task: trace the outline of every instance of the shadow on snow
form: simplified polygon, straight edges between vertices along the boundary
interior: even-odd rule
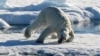
[[[0,46],[17,46],[21,45],[19,46],[26,45],[58,45],[57,41],[50,42],[41,44],[42,43],[38,43],[34,42],[37,40],[26,40],[28,41],[24,40],[11,40],[4,42],[0,42]]]

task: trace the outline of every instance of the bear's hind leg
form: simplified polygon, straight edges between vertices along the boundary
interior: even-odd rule
[[[39,29],[44,26],[44,20],[43,22],[44,19],[39,20],[41,19],[36,19],[32,24],[27,27],[25,31],[24,36],[27,38],[31,37],[31,32],[34,30]]]
[[[25,30],[24,36],[27,38],[31,37],[31,33],[27,27]]]
[[[51,36],[52,39],[56,39],[57,37],[57,33],[52,33]]]

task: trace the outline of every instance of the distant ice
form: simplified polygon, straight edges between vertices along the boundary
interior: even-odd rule
[[[0,0],[0,9],[4,8],[4,7],[6,4],[7,0]]]
[[[10,28],[11,27],[7,22],[0,18],[0,30],[4,31]]]
[[[36,15],[31,16],[32,14],[30,15],[30,12],[28,12],[28,11],[34,12],[34,11],[39,11],[42,10],[43,8],[49,7],[49,6],[56,6],[60,8],[63,10],[69,15],[69,17],[71,19],[72,22],[76,22],[78,23],[82,21],[91,21],[92,19],[99,19],[100,17],[99,15],[100,15],[100,11],[99,11],[100,8],[99,5],[95,4],[95,3],[97,3],[97,2],[91,2],[90,4],[88,1],[84,1],[82,0],[82,2],[79,1],[77,0],[78,1],[72,2],[72,0],[69,1],[69,0],[51,0],[49,1],[49,0],[25,0],[25,1],[17,0],[16,2],[15,0],[7,0],[6,4],[8,6],[8,8],[6,8],[9,13],[4,14],[5,12],[1,13],[0,14],[3,14],[3,15],[0,16],[0,17],[2,17],[4,20],[6,20],[7,22],[9,22],[9,23],[14,23],[14,24],[17,24],[20,23],[21,20],[23,23],[22,24],[29,24],[29,23],[32,19],[28,19],[27,17],[25,21],[22,18],[24,18],[24,16],[26,16],[27,15],[29,18],[33,18],[34,19],[36,17]],[[21,12],[21,14],[23,14],[23,16],[20,17],[18,17],[18,20],[16,16],[18,16],[18,13],[14,12],[17,11],[17,12]],[[5,15],[6,16],[6,14],[10,14],[10,15],[8,15],[8,17],[12,18],[12,19],[9,20],[6,18],[3,17]],[[16,23],[11,21],[13,21],[13,19],[17,21]],[[91,3],[93,3],[94,5],[93,6],[88,6],[91,5]],[[86,6],[83,5],[86,3]],[[11,13],[14,13],[14,14],[11,14]],[[23,11],[22,13],[21,11]],[[25,12],[26,14],[24,14]],[[14,15],[17,14],[17,15]],[[80,4],[78,5],[78,4]],[[27,11],[27,13],[26,12]],[[10,16],[10,15],[12,15]],[[98,0],[97,0],[98,1]],[[83,2],[83,3],[82,3]],[[37,3],[37,4],[36,3]],[[36,4],[36,5],[35,5]],[[38,15],[38,14],[37,15]],[[14,18],[13,18],[14,17]],[[16,18],[16,19],[15,18]],[[27,19],[28,19],[28,20]],[[23,20],[23,21],[22,20]],[[19,22],[18,21],[19,21]],[[24,22],[23,21],[24,21]],[[25,23],[26,22],[26,23]]]

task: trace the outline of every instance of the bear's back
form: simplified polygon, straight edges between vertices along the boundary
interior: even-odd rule
[[[42,16],[43,14],[44,16],[44,18],[46,22],[52,22],[50,23],[55,22],[58,23],[56,22],[66,21],[67,19],[66,15],[65,14],[62,10],[56,7],[48,7],[44,9],[41,11]]]

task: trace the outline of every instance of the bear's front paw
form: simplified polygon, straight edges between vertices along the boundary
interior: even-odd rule
[[[58,44],[60,44],[64,42],[65,38],[63,37],[62,37],[58,39]]]
[[[73,40],[73,38],[69,38],[69,39],[65,41],[67,42],[72,42]]]

